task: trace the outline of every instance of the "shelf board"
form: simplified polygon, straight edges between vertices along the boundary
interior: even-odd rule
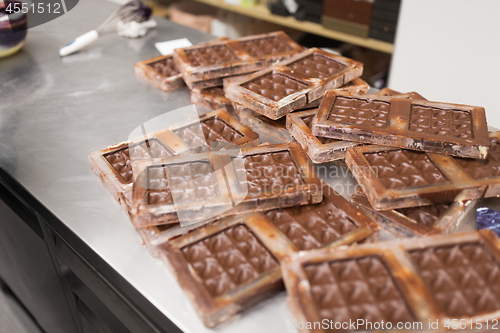
[[[195,1],[210,5],[219,8],[269,22],[295,29],[314,34],[337,40],[387,53],[392,53],[394,47],[392,43],[381,41],[374,39],[356,36],[346,33],[328,29],[317,23],[306,21],[298,21],[292,16],[284,17],[272,14],[267,7],[263,5],[259,5],[248,7],[227,4],[222,0],[195,0]]]

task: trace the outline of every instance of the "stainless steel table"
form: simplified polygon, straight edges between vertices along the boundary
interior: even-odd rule
[[[103,37],[83,52],[61,59],[57,53],[58,49],[79,34],[96,26],[116,7],[111,3],[95,0],[80,1],[75,9],[55,20],[29,31],[27,45],[21,52],[0,62],[0,192],[11,207],[46,243],[77,322],[82,322],[87,331],[146,332],[182,331],[187,332],[208,332],[164,264],[149,254],[127,217],[90,168],[87,159],[88,153],[125,140],[133,129],[148,120],[166,112],[190,104],[188,88],[183,88],[169,93],[161,92],[135,77],[133,67],[135,62],[159,55],[153,43],[185,37],[194,43],[210,39],[209,35],[157,18],[159,26],[142,39],[128,40],[112,34]],[[286,293],[282,293],[254,307],[239,318],[216,329],[225,332],[292,332],[290,325],[291,316],[286,305]],[[356,184],[349,172],[331,165],[318,169],[321,176],[346,196],[352,193]]]

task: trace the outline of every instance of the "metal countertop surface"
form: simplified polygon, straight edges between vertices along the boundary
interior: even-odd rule
[[[189,91],[186,87],[167,93],[154,88],[135,76],[133,66],[135,62],[160,55],[153,43],[187,37],[193,44],[212,38],[208,35],[156,17],[158,28],[149,32],[144,38],[129,40],[109,33],[80,53],[63,58],[58,57],[58,49],[82,33],[96,27],[117,6],[106,1],[86,0],[79,2],[74,9],[57,19],[30,30],[26,46],[17,54],[0,61],[0,167],[56,218],[60,221],[177,326],[185,332],[295,332],[290,327],[291,316],[286,301],[286,292],[281,293],[251,308],[237,319],[211,330],[204,326],[172,275],[162,261],[151,256],[124,212],[89,166],[87,157],[89,153],[126,140],[131,131],[144,122],[166,112],[190,104]],[[318,170],[321,177],[347,197],[354,190],[355,180],[347,170],[327,164]],[[262,136],[261,141],[278,142]]]

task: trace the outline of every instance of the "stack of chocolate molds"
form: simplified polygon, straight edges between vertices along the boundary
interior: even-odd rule
[[[289,36],[282,32],[275,32],[266,34],[258,35],[223,41],[217,40],[213,42],[174,50],[173,58],[186,83],[190,89],[199,88],[204,88],[216,86],[222,86],[224,76],[225,77],[250,73],[267,67],[271,64],[277,61],[282,60],[302,51],[304,49],[292,40]]]

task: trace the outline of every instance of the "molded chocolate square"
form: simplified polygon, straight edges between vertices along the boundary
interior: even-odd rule
[[[144,79],[154,86],[164,91],[170,91],[181,87],[184,83],[182,76],[173,60],[172,55],[165,56],[159,56],[144,61],[138,62],[134,65],[134,70],[136,75]]]
[[[216,216],[220,217],[238,214],[320,202],[322,198],[322,186],[305,154],[298,144],[280,144],[238,149],[231,149],[169,158],[154,164],[146,165],[133,187],[133,206],[131,214],[133,223],[138,228],[179,222],[179,220],[194,222],[202,221]]]
[[[206,151],[210,150],[210,145],[222,146],[227,145],[246,147],[258,145],[259,141],[259,135],[223,110],[216,110],[203,115],[196,119],[190,120],[186,123],[176,125],[154,133],[150,133],[130,141],[123,142],[89,154],[89,162],[93,170],[117,200],[121,202],[119,194],[125,189],[132,186],[135,167],[145,161],[153,161],[179,154]],[[129,156],[132,149],[134,160]]]
[[[264,68],[274,62],[286,58],[303,50],[301,46],[296,43],[287,35],[282,31],[246,37],[227,41],[217,41],[174,50],[173,57],[185,80],[192,83],[214,79],[220,80],[224,77],[248,73]],[[222,81],[221,82],[216,85],[222,85]]]
[[[267,223],[259,213],[247,216],[238,216],[227,218],[172,240],[164,245],[160,251],[165,262],[175,276],[179,284],[188,297],[204,324],[208,327],[213,327],[229,319],[246,308],[274,294],[283,289],[279,262],[283,256],[292,251],[286,244],[276,244],[269,238],[278,231],[272,229],[262,234],[257,234],[256,229],[265,228]]]
[[[170,128],[175,135],[176,135],[192,149],[195,153],[205,152],[218,147],[227,146],[232,147],[236,146],[245,147],[255,146],[259,144],[259,135],[225,111],[221,109],[202,114],[198,119],[190,120],[186,122],[180,123]]]
[[[230,100],[225,96],[222,86],[217,86],[209,88],[201,89],[195,89],[191,90],[191,103],[200,105],[205,107],[209,109],[224,109],[233,116],[237,116],[236,112],[235,112]]]
[[[487,158],[483,160],[468,159],[388,147],[374,146],[366,146],[350,148],[346,155],[346,163],[363,190],[371,204],[375,210],[387,210],[474,199],[485,197],[495,197],[500,195],[500,132],[490,132],[491,148]]]
[[[206,326],[212,327],[228,319],[245,308],[271,295],[282,288],[280,268],[280,262],[285,256],[297,251],[323,247],[338,247],[364,242],[376,241],[378,234],[376,224],[328,186],[324,185],[325,197],[321,203],[282,209],[248,215],[229,217],[174,239],[162,245],[159,251],[176,277],[184,292],[188,295],[196,310]]]
[[[363,145],[357,142],[340,140],[318,136],[312,134],[312,121],[318,109],[300,112],[295,112],[287,115],[287,128],[292,136],[299,142],[310,158],[315,163],[322,163],[340,160],[345,158],[345,153],[348,148],[360,145]],[[417,93],[410,93],[402,94],[398,92],[385,88],[376,93],[378,95],[387,95],[388,93],[399,98],[416,99],[426,99]],[[339,91],[350,91],[349,87],[336,89]],[[368,89],[359,93],[366,93]],[[357,79],[351,82],[354,82],[361,79]]]
[[[286,118],[284,116],[277,120],[273,120],[252,110],[234,102],[236,112],[239,116],[242,123],[257,131],[286,142],[292,142],[296,140],[294,138],[290,133],[286,126]],[[369,88],[368,84],[364,81],[358,78],[338,89],[342,91],[348,91],[367,92]],[[321,97],[291,113],[291,115],[301,110],[306,110],[314,108],[317,109],[321,101]]]
[[[474,158],[485,158],[490,144],[487,135],[487,127],[484,108],[478,107],[454,104],[405,99],[394,96],[367,95],[329,91],[325,95],[319,108],[318,113],[313,122],[313,134],[320,136],[365,143],[377,144],[456,156]]]
[[[281,231],[282,238],[286,239],[296,251],[302,251],[314,249],[327,246],[335,246],[350,245],[358,243],[375,242],[378,240],[378,225],[356,207],[340,195],[327,184],[323,184],[323,198],[320,203],[284,208],[273,209],[262,213],[268,221]]]
[[[458,201],[447,203],[437,204],[383,211],[375,211],[366,197],[363,193],[356,193],[351,196],[350,200],[382,227],[398,238],[426,236],[438,234],[447,234],[452,232],[460,226],[467,215],[475,206],[477,200]]]
[[[323,96],[325,91],[338,88],[360,76],[363,70],[363,65],[359,62],[318,49],[312,48],[266,69],[250,75],[243,80],[238,80],[229,84],[225,89],[227,97],[233,101],[275,120]]]
[[[332,323],[331,331],[322,325],[300,329],[300,332],[353,331],[350,327],[335,328],[334,324],[362,320],[356,330],[361,331],[372,330],[367,322],[385,324],[384,328],[376,331],[388,332],[395,329],[397,323],[407,323],[416,330],[429,328],[427,323],[439,320],[441,330],[446,323],[453,325],[452,319],[463,319],[486,324],[484,320],[490,320],[489,326],[500,318],[500,297],[498,290],[500,279],[500,240],[489,230],[419,238],[409,241],[386,242],[339,249],[331,248],[291,254],[282,261],[282,273],[292,312],[298,322],[309,323],[322,322]],[[420,329],[414,323],[421,323]]]

